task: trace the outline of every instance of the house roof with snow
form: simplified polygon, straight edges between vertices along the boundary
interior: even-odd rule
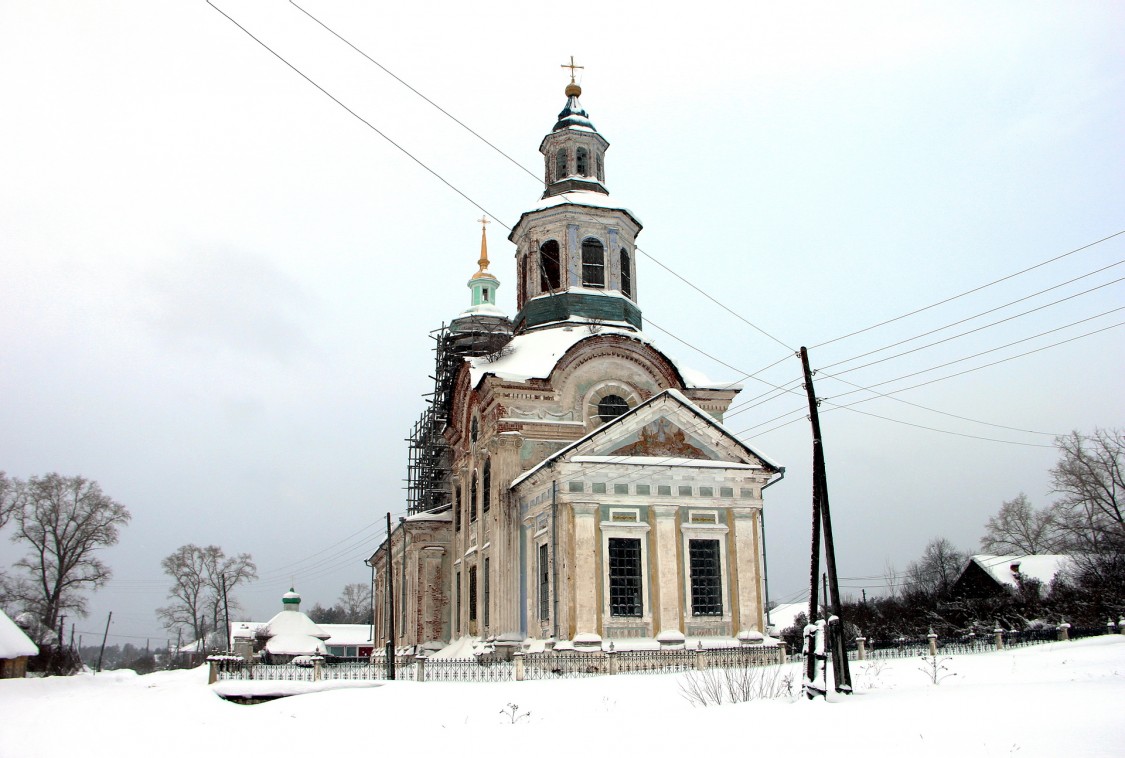
[[[1018,586],[1017,576],[1034,579],[1040,582],[1045,586],[1050,585],[1054,578],[1072,566],[1072,560],[1069,556],[1053,554],[1043,555],[995,555],[980,554],[971,556],[958,578],[957,583],[974,573],[982,573],[1001,587],[1015,590]]]
[[[39,650],[35,643],[0,609],[0,658],[9,659],[38,655]]]

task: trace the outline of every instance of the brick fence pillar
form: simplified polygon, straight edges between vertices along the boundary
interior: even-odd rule
[[[1069,641],[1069,632],[1070,624],[1065,622],[1057,626],[1057,637],[1058,641]]]
[[[608,659],[607,671],[609,675],[616,675],[619,671],[619,665],[615,648],[613,643],[611,642],[608,650],[606,653],[607,661]]]
[[[865,648],[866,638],[861,636],[856,638],[857,648],[857,660],[862,661],[866,659],[866,652]]]
[[[701,671],[705,669],[707,664],[706,657],[701,640],[697,646],[694,657],[695,667],[696,669]]]
[[[515,650],[512,655],[514,663],[514,675],[516,681],[523,681],[525,677],[525,654],[520,650]]]
[[[208,684],[213,684],[217,682],[218,674],[217,666],[217,662],[212,660],[213,661],[209,661],[209,665]]]
[[[995,642],[996,648],[998,651],[1004,649],[1003,636],[1003,631],[998,625],[994,630]]]
[[[423,651],[418,654],[415,658],[416,670],[416,682],[425,682],[425,670],[427,657]]]
[[[938,636],[931,628],[927,636],[929,648],[929,654],[933,657],[935,657],[937,653],[937,638]]]
[[[778,647],[780,648],[779,659],[780,664],[786,664],[788,661],[787,647],[787,643],[781,642]]]

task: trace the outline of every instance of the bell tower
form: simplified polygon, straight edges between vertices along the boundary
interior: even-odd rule
[[[605,154],[610,144],[597,130],[579,100],[582,90],[575,80],[576,63],[562,65],[571,70],[571,80],[564,91],[567,101],[551,131],[543,138],[539,149],[545,160],[545,191],[536,205],[521,216],[508,238],[517,246],[517,332],[573,323],[612,322],[641,329],[641,314],[636,302],[635,239],[643,225],[629,210],[612,202],[605,184]]]

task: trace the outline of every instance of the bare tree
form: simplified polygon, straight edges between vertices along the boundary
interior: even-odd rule
[[[1075,431],[1054,441],[1061,455],[1059,462],[1051,469],[1052,492],[1061,496],[1054,504],[1052,509],[1067,551],[1076,556],[1112,555],[1120,558],[1125,551],[1125,481],[1122,470],[1122,459],[1125,448],[1125,431],[1099,429],[1087,437]]]
[[[29,554],[14,564],[29,576],[16,590],[22,603],[37,614],[47,628],[56,629],[60,613],[65,610],[78,615],[86,615],[87,600],[81,593],[102,587],[111,576],[111,569],[94,555],[98,550],[118,543],[120,528],[129,522],[131,515],[127,508],[104,494],[97,483],[79,476],[65,477],[53,473],[32,478],[20,485],[21,503],[15,514],[16,532],[11,539],[29,544]]]
[[[956,549],[947,538],[935,538],[928,543],[919,561],[908,564],[906,571],[912,589],[934,594],[944,595],[948,593],[968,559],[966,554]]]
[[[1035,510],[1024,493],[1020,493],[1016,498],[1003,502],[997,515],[990,517],[985,525],[986,533],[980,540],[981,548],[984,552],[999,555],[1017,554],[1022,555],[1048,554],[1054,552],[1058,543],[1055,513],[1049,509]]]
[[[228,558],[220,547],[214,545],[203,547],[187,543],[161,561],[164,572],[174,580],[167,596],[174,602],[157,610],[157,615],[167,628],[180,628],[191,633],[196,640],[203,639],[208,629],[213,630],[220,628],[220,620],[224,618],[224,593],[229,607],[238,608],[237,602],[233,597],[233,590],[239,585],[256,578],[256,567],[249,554],[244,553]]]
[[[338,600],[338,605],[342,610],[347,623],[370,623],[372,601],[370,585],[363,583],[352,583],[345,586]]]
[[[18,508],[19,503],[20,483],[18,479],[9,479],[4,471],[0,471],[0,530],[4,527]]]

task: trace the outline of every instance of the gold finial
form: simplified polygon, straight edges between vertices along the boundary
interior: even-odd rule
[[[574,56],[570,56],[570,64],[561,64],[561,67],[570,69],[570,75],[571,79],[570,84],[565,88],[565,93],[568,97],[575,96],[580,96],[582,91],[580,86],[576,84],[575,75],[576,69],[584,69],[584,66],[575,64],[574,60]]]
[[[478,221],[482,226],[481,250],[480,257],[478,261],[479,269],[475,276],[484,275],[489,264],[487,249],[486,226],[490,222],[486,216],[482,216]]]

